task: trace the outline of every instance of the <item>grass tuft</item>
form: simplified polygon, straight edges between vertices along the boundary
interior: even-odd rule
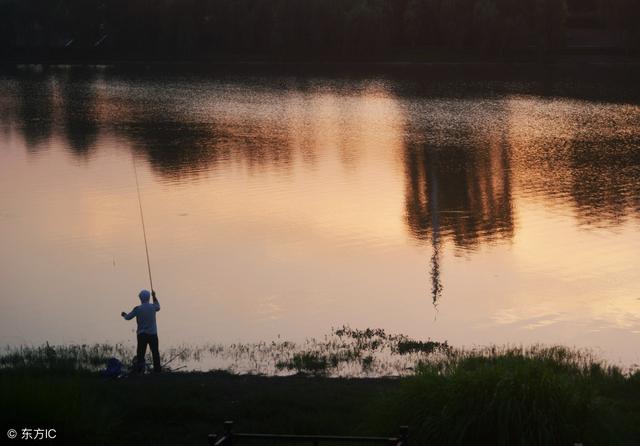
[[[627,398],[619,399],[613,404],[611,391],[615,388],[627,388],[635,400],[640,395],[637,383],[638,373],[625,377],[619,369],[597,361],[587,352],[560,347],[533,346],[528,348],[496,347],[468,351],[456,350],[445,358],[432,362],[426,361],[417,365],[415,375],[403,379],[398,391],[384,402],[390,408],[384,412],[393,425],[408,424],[413,427],[413,435],[419,443],[441,444],[547,445],[564,444],[634,444],[640,438],[638,426],[638,402]],[[629,413],[629,403],[635,408]]]

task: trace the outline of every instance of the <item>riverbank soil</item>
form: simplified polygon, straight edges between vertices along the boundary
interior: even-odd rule
[[[137,376],[118,379],[107,379],[95,374],[49,374],[45,373],[27,374],[11,372],[1,374],[2,408],[5,431],[12,428],[20,432],[24,428],[55,428],[66,444],[81,442],[85,444],[138,445],[206,445],[208,434],[222,431],[224,420],[233,420],[237,431],[263,433],[396,435],[396,433],[372,430],[369,422],[372,405],[387,392],[397,388],[399,381],[395,379],[347,379],[297,376],[285,377],[236,376],[225,373],[180,373]]]

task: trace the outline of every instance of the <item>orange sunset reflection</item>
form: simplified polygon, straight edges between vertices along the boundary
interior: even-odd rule
[[[332,326],[379,327],[418,338],[446,340],[455,345],[532,342],[596,345],[610,358],[637,361],[640,283],[633,267],[639,263],[640,167],[638,152],[640,109],[633,105],[521,94],[469,95],[432,93],[428,88],[401,88],[390,79],[276,77],[242,80],[126,77],[107,74],[80,77],[62,73],[0,82],[0,182],[0,279],[5,290],[0,301],[0,338],[10,344],[122,340],[117,314],[132,302],[133,291],[145,286],[146,269],[131,159],[137,162],[155,282],[172,317],[159,320],[167,343],[272,339],[278,336],[294,339],[325,334]],[[106,317],[88,324],[78,321],[74,311],[95,304]]]

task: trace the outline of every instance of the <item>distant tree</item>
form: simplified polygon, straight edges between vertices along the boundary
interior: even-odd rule
[[[502,35],[504,24],[500,21],[505,19],[499,16],[499,12],[494,0],[479,0],[475,5],[473,13],[473,24],[474,46],[478,48],[483,52],[493,52],[502,50]]]
[[[535,0],[534,17],[532,34],[535,38],[537,46],[540,52],[545,53],[561,48],[565,42],[565,23],[567,15],[567,8],[564,0]]]
[[[378,57],[411,48],[434,47],[483,53],[503,53],[514,48],[535,47],[542,53],[555,51],[563,45],[566,14],[565,0],[0,0],[0,47],[3,53],[39,56],[51,50],[60,55],[71,54],[88,58],[105,55],[116,58],[179,58],[260,55],[292,59],[365,58]],[[619,28],[628,48],[638,48],[638,33],[634,26],[640,0],[596,0],[607,3],[609,21]]]
[[[364,0],[357,2],[347,15],[347,25],[346,38],[344,43],[347,53],[351,55],[358,54],[362,55],[366,54],[373,55],[379,54],[390,46],[390,42],[389,23],[385,22],[382,7],[382,1],[378,0]]]
[[[628,53],[637,52],[640,50],[640,15],[640,0],[604,0],[600,7],[604,12],[608,24],[617,34],[620,41]]]

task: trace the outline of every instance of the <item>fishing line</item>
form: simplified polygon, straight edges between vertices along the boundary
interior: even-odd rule
[[[143,209],[141,201],[141,197],[138,178],[135,157],[132,157],[132,160],[134,171],[136,183],[138,201],[142,226],[144,240],[145,246],[146,257],[151,290],[153,291],[153,285],[150,264],[148,247],[144,217],[143,213]]]

